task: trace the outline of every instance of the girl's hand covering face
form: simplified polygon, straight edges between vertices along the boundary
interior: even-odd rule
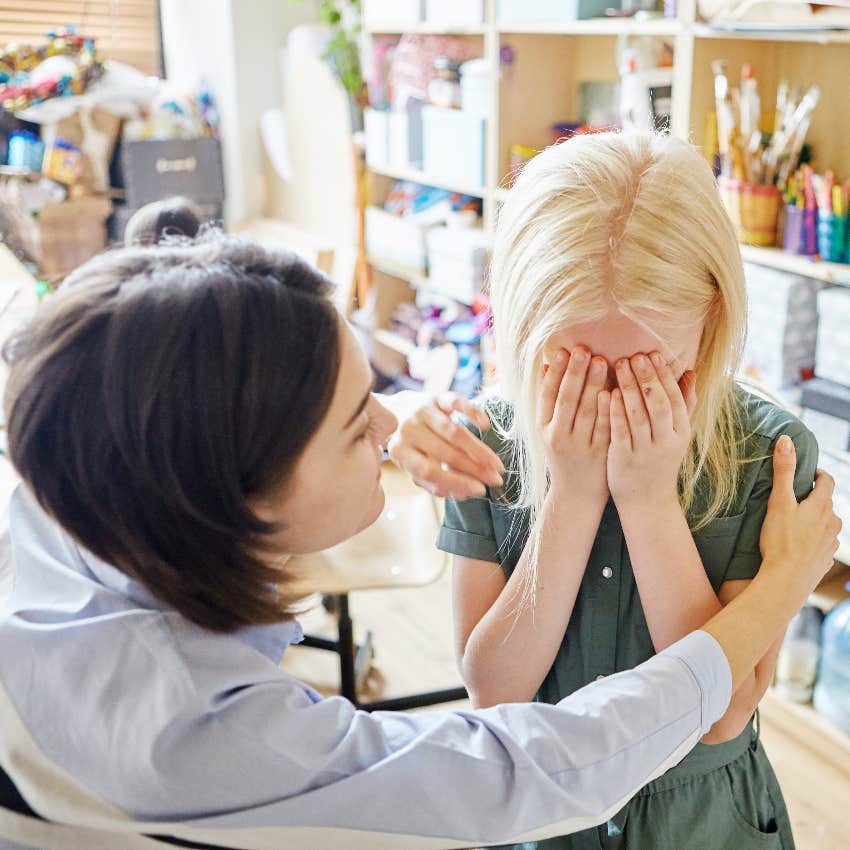
[[[486,413],[469,400],[454,393],[446,393],[430,399],[411,416],[404,420],[389,442],[388,451],[391,459],[411,476],[415,483],[437,496],[462,500],[474,497],[483,497],[486,493],[486,485],[497,486],[501,484],[504,471],[503,464],[494,452],[465,428],[451,419],[454,412],[461,413],[482,430],[489,428],[490,421]]]
[[[608,367],[603,357],[591,357],[590,351],[581,345],[569,352],[561,348],[556,352],[551,363],[544,366],[537,412],[537,423],[542,433],[550,478],[550,487],[553,494],[570,489],[574,492],[578,488],[589,497],[607,501],[606,457],[610,440],[610,395],[605,389]]]
[[[695,375],[690,371],[685,372],[678,382],[666,361],[657,351],[648,356],[640,353],[616,363],[617,388],[613,389],[611,403],[611,445],[608,453],[607,474],[611,494],[619,510],[638,502],[644,509],[656,502],[665,506],[678,501],[677,487],[679,470],[691,439],[690,416],[696,404]]]

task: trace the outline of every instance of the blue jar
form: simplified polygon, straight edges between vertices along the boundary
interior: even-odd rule
[[[814,708],[838,727],[850,734],[850,598],[836,606],[827,617],[823,625],[821,661],[818,680],[814,690]],[[850,582],[846,587],[850,590]]]

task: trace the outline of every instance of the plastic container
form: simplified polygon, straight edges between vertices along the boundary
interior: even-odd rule
[[[785,209],[786,213],[783,246],[784,251],[794,254],[809,256],[818,254],[817,235],[817,210],[813,208],[803,208],[791,205],[787,205]]]
[[[44,144],[35,134],[29,131],[24,130],[13,132],[10,137],[8,144],[8,165],[18,168],[24,168],[36,172],[41,171],[44,152]]]
[[[850,598],[836,606],[825,620],[822,632],[822,653],[818,680],[814,690],[814,706],[817,711],[850,735]],[[850,582],[846,587],[850,591]]]
[[[776,670],[776,689],[791,700],[801,703],[808,703],[811,699],[820,653],[820,637],[823,620],[823,613],[813,606],[805,606],[790,622],[778,658]]]
[[[776,186],[747,183],[732,179],[721,177],[718,181],[718,187],[723,201],[735,227],[740,242],[751,245],[768,247],[776,245],[777,223],[782,196]]]
[[[837,216],[834,213],[818,210],[818,252],[821,258],[833,262],[847,262],[847,229],[848,219],[847,215]]]

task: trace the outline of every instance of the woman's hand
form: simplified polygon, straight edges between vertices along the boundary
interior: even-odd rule
[[[657,351],[648,356],[641,354],[616,362],[616,374],[619,388],[613,389],[611,403],[611,445],[608,455],[608,481],[612,496],[620,512],[638,504],[644,509],[651,506],[648,502],[657,502],[662,509],[678,503],[678,477],[681,465],[691,439],[690,416],[696,402],[694,372],[685,372],[678,384],[669,366]]]
[[[608,486],[606,480],[606,457],[610,440],[610,394],[604,390],[607,376],[607,364],[603,357],[593,357],[584,346],[578,346],[570,353],[563,349],[557,350],[551,364],[544,366],[536,421],[542,433],[550,479],[550,493],[570,492],[607,502]]]
[[[454,393],[446,393],[436,397],[422,397],[425,401],[405,418],[394,410],[402,422],[388,443],[388,451],[392,460],[410,475],[415,483],[437,496],[461,500],[486,494],[486,485],[497,486],[501,484],[504,467],[498,456],[465,428],[451,419],[454,412],[461,413],[483,431],[490,427],[488,415],[469,400]]]
[[[778,440],[774,450],[774,478],[766,516],[761,529],[760,544],[763,560],[759,576],[778,572],[785,576],[789,594],[798,591],[801,600],[810,593],[833,564],[833,558],[838,548],[838,536],[843,524],[834,512],[832,498],[835,480],[824,471],[818,470],[812,492],[798,504],[794,491],[796,456],[793,441],[786,434]]]

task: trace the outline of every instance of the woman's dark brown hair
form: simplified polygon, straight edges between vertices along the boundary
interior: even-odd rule
[[[329,407],[337,379],[340,351],[339,317],[329,297],[331,284],[322,274],[292,255],[214,233],[193,243],[124,248],[100,255],[73,272],[31,323],[8,342],[3,355],[11,368],[5,402],[11,460],[42,506],[89,551],[145,584],[157,597],[203,627],[222,632],[287,618],[293,601],[285,595],[285,572],[271,567],[266,536],[276,529],[261,521],[249,508],[248,499],[275,492],[286,480]]]

